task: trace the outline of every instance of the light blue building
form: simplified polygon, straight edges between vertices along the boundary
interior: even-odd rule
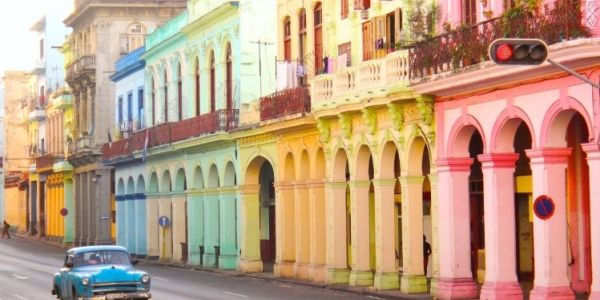
[[[115,83],[115,124],[108,133],[110,142],[103,146],[103,163],[108,166],[112,166],[115,170],[116,210],[116,243],[127,248],[129,252],[136,257],[146,257],[147,253],[145,180],[146,166],[144,159],[139,156],[128,155],[115,157],[114,152],[129,147],[132,135],[142,135],[145,128],[144,115],[145,97],[144,86],[144,72],[145,62],[139,58],[145,51],[145,46],[133,51],[116,61],[115,66],[116,73],[110,76],[110,80]]]

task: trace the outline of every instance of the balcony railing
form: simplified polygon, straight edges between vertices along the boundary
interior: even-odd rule
[[[76,154],[78,151],[86,149],[93,149],[95,146],[95,141],[93,136],[86,136],[80,138],[75,141],[72,141],[68,142],[68,150],[69,154]]]
[[[292,114],[310,112],[311,106],[310,96],[308,88],[303,86],[276,92],[270,95],[260,98],[260,120],[264,121],[273,119]]]
[[[600,14],[600,2],[578,1],[561,1],[553,3],[548,3],[534,9],[514,8],[508,11],[504,15],[461,30],[452,31],[423,42],[415,44],[410,50],[410,78],[421,78],[430,73],[435,74],[462,68],[472,63],[477,63],[483,60],[489,60],[487,51],[490,43],[497,38],[535,38],[543,40],[549,45],[566,40],[592,36],[590,29],[597,27]]]
[[[331,74],[325,74],[316,76],[313,83],[313,91],[312,98],[313,108],[322,106],[324,102],[334,101],[339,98],[345,100],[363,96],[368,97],[374,93],[379,92],[394,84],[408,85],[409,80],[408,73],[408,50],[402,50],[388,54],[385,58],[364,61],[355,67],[342,68]]]
[[[40,156],[36,157],[35,162],[36,160],[36,167],[37,169],[41,169],[49,167],[52,167],[55,162],[56,162],[56,158],[54,154],[47,154]]]
[[[236,109],[227,110],[223,109],[177,122],[170,122],[159,124],[153,127],[138,131],[132,133],[131,137],[122,139],[111,143],[104,144],[102,148],[102,157],[104,160],[111,159],[130,154],[134,152],[143,150],[146,142],[146,133],[148,130],[148,148],[154,147],[219,132],[227,132],[237,128],[239,120],[239,111]]]

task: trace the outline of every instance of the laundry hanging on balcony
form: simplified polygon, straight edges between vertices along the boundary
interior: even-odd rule
[[[295,61],[277,61],[277,72],[276,76],[277,78],[277,82],[276,86],[277,90],[283,90],[296,87],[298,86],[298,78],[299,64]],[[304,67],[302,67],[304,73]]]

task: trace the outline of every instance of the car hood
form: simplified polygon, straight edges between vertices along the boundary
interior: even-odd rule
[[[137,281],[137,277],[143,272],[137,272],[133,266],[119,265],[113,265],[111,266],[106,266],[94,268],[88,268],[84,271],[89,274],[94,278],[94,283],[105,283],[124,282],[128,282]]]

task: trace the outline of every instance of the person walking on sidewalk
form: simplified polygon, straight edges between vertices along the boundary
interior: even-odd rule
[[[6,235],[9,240],[10,238],[9,230],[10,226],[5,219],[2,226],[2,238],[5,238]]]
[[[424,235],[423,235],[423,242],[424,260],[424,273],[425,277],[427,276],[427,272],[429,257],[431,255],[432,251],[431,246],[426,240],[426,236]]]

